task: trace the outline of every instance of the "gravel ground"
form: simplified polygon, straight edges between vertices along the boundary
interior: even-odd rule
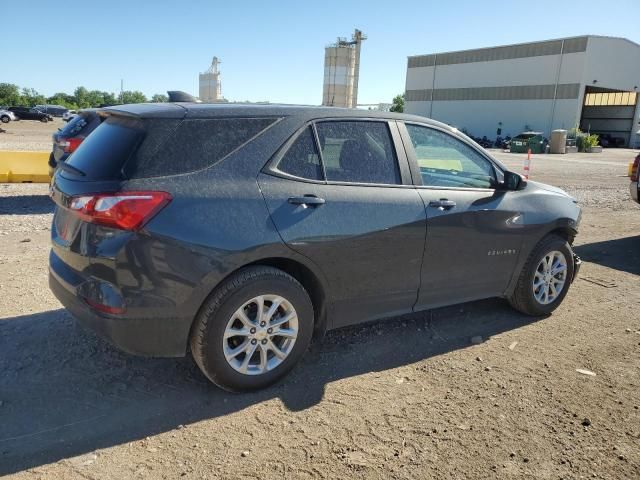
[[[257,394],[229,395],[207,383],[190,359],[142,359],[121,353],[76,325],[48,290],[46,268],[52,207],[45,185],[0,185],[0,474],[19,479],[237,478],[640,478],[640,208],[629,200],[626,167],[635,154],[629,150],[609,150],[602,154],[534,157],[531,178],[563,187],[579,199],[585,210],[575,249],[586,261],[562,306],[551,317],[531,319],[514,312],[501,299],[475,302],[330,333],[322,343],[316,344],[285,382]],[[495,154],[514,170],[521,171],[523,155]]]
[[[44,123],[37,121],[26,120],[14,121],[4,124],[0,124],[0,128],[5,129],[4,133],[0,133],[0,150],[35,151],[51,151],[52,145],[52,141],[51,136],[58,128],[62,128],[66,123],[60,118],[54,117],[53,122]]]

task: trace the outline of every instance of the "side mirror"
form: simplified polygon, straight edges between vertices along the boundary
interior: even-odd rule
[[[500,183],[501,190],[508,190],[512,191],[519,190],[523,189],[527,183],[525,179],[521,175],[514,172],[508,171],[504,171],[504,181]]]

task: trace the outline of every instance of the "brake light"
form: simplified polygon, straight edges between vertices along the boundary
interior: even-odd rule
[[[101,312],[112,314],[120,314],[125,312],[125,309],[122,307],[116,307],[97,302],[87,298],[84,298],[85,302],[92,308]]]
[[[639,178],[640,168],[640,155],[638,155],[635,159],[632,166],[630,178],[632,182],[637,182]]]
[[[73,137],[75,138],[71,138],[64,140],[58,142],[58,145],[63,148],[65,153],[73,153],[83,141],[83,138],[79,138]]]
[[[136,230],[140,228],[172,200],[171,194],[165,192],[147,191],[128,191],[115,193],[97,194],[73,197],[69,205],[70,210],[78,215],[85,221],[123,230]]]

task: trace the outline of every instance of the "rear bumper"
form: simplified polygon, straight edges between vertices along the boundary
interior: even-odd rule
[[[630,182],[630,195],[632,199],[636,202],[640,203],[639,194],[639,189],[638,191],[639,186],[639,182]]]
[[[77,272],[73,272],[70,268],[57,265],[50,265],[49,274],[49,285],[52,292],[68,311],[84,326],[88,327],[123,351],[136,355],[159,357],[180,357],[185,355],[189,332],[182,319],[159,318],[126,318],[115,315],[104,314],[93,309],[87,305],[77,293],[77,285],[73,278],[77,276]],[[61,268],[67,268],[69,272],[60,272]]]

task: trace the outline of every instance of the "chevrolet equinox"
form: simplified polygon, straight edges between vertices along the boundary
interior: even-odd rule
[[[313,339],[330,329],[386,317],[490,297],[504,297],[518,311],[535,316],[550,314],[564,299],[580,264],[571,247],[582,214],[575,200],[558,188],[530,181],[510,171],[464,135],[447,125],[418,116],[347,109],[296,106],[171,103],[116,106],[99,110],[103,120],[54,175],[50,193],[56,204],[50,258],[50,287],[62,304],[79,320],[127,352],[150,356],[184,356],[189,350],[201,370],[215,385],[240,392],[264,387],[283,377],[300,359]]]

